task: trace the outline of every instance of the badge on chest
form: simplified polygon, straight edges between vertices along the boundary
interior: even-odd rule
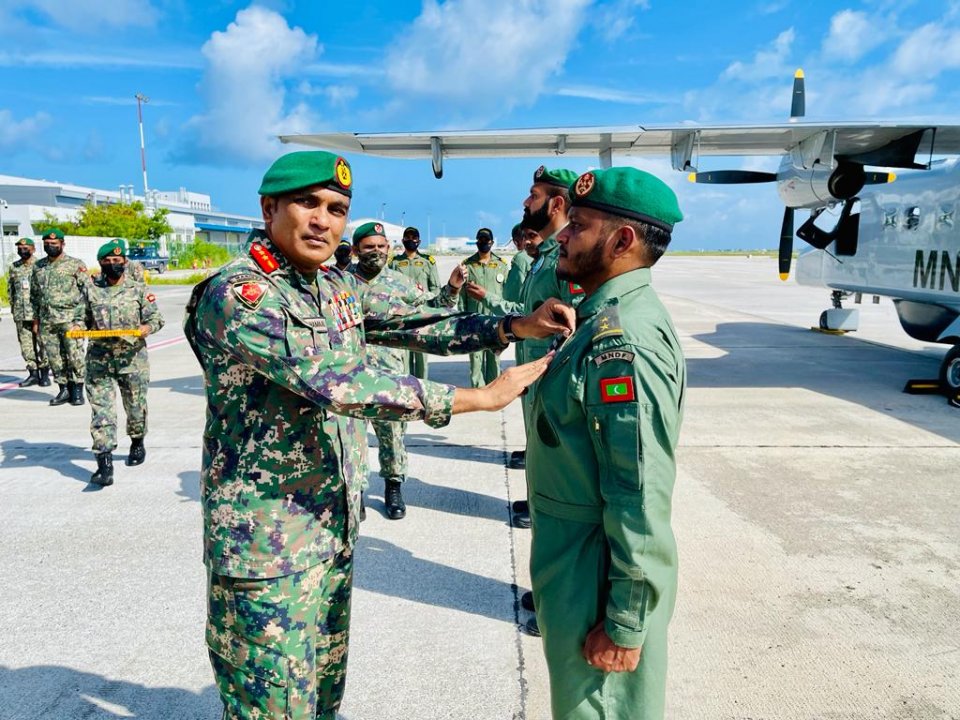
[[[361,324],[362,320],[362,312],[359,301],[356,295],[351,292],[345,291],[336,293],[331,299],[330,303],[333,316],[336,324],[337,330],[341,332],[345,330]]]

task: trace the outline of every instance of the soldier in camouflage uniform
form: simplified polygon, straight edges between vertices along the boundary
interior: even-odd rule
[[[34,310],[34,327],[39,329],[39,333],[54,379],[59,384],[59,394],[49,401],[51,405],[60,405],[68,402],[72,405],[84,405],[83,386],[85,374],[84,347],[82,339],[67,338],[66,332],[82,321],[83,307],[82,301],[84,288],[90,281],[85,264],[78,259],[63,254],[64,236],[60,228],[50,228],[43,233],[43,246],[47,256],[35,263],[31,280],[31,300]]]
[[[420,289],[431,295],[436,294],[440,288],[439,277],[436,265],[436,261],[433,256],[419,252],[420,240],[419,230],[415,227],[408,227],[404,230],[403,239],[404,253],[393,257],[389,263],[389,268],[398,272],[408,278]],[[428,362],[425,354],[418,352],[410,352],[407,357],[408,361],[408,371],[413,375],[421,379],[426,379],[428,375]]]
[[[492,252],[494,241],[492,231],[487,228],[482,228],[477,231],[476,240],[478,251],[464,261],[468,274],[468,280],[460,300],[461,307],[468,312],[483,313],[491,313],[494,303],[502,299],[502,289],[506,276],[507,264],[501,257]],[[470,375],[472,387],[480,387],[491,382],[500,374],[499,354],[488,351],[470,353]]]
[[[360,226],[354,231],[353,244],[358,260],[352,271],[361,282],[380,291],[392,293],[414,307],[423,306],[455,308],[463,279],[459,266],[454,271],[449,281],[436,296],[431,297],[414,286],[402,274],[385,267],[389,245],[382,223],[370,222]],[[385,484],[384,497],[386,513],[389,519],[403,519],[406,509],[402,494],[402,485],[406,478],[407,468],[407,455],[404,445],[406,423],[377,420],[371,421],[378,443],[379,473]],[[405,374],[405,352],[400,349],[378,345],[367,345],[367,366],[392,374],[401,375]],[[362,520],[366,511],[361,507]],[[368,487],[364,481],[363,491]]]
[[[334,252],[335,260],[335,264],[336,268],[342,271],[354,272],[356,266],[352,261],[353,245],[344,237]]]
[[[7,285],[11,311],[15,324],[22,355],[26,363],[29,376],[19,383],[19,387],[29,387],[35,385],[50,386],[49,367],[40,340],[34,329],[34,315],[30,291],[33,269],[36,262],[33,257],[35,250],[34,241],[29,238],[21,238],[15,243],[19,259],[13,263],[8,272]]]
[[[511,232],[512,241],[518,250],[511,261],[510,269],[503,287],[503,296],[506,301],[519,302],[521,289],[525,279],[533,262],[533,258],[526,252],[526,244],[522,225],[518,223],[513,228]]]
[[[145,458],[144,438],[147,428],[147,392],[149,381],[149,364],[145,337],[160,330],[164,323],[153,294],[149,293],[144,285],[125,276],[127,265],[125,246],[119,239],[102,245],[98,252],[101,274],[85,288],[85,325],[90,330],[136,330],[139,334],[116,337],[91,338],[88,343],[86,362],[86,380],[92,415],[90,429],[98,466],[90,481],[103,487],[113,483],[113,451],[117,445],[117,422],[115,386],[119,386],[122,401],[126,415],[126,431],[132,442],[126,464],[132,466],[141,464]]]
[[[187,308],[184,331],[203,368],[207,401],[201,481],[205,558],[209,573],[207,643],[226,718],[335,718],[345,683],[353,550],[359,525],[360,489],[367,470],[364,420],[425,420],[432,428],[445,425],[453,413],[502,408],[545,370],[548,359],[509,370],[483,389],[462,389],[380,371],[364,365],[366,343],[371,342],[445,353],[505,346],[510,339],[549,336],[573,327],[572,313],[558,304],[547,304],[532,317],[499,319],[410,306],[387,289],[360,284],[355,277],[327,265],[346,225],[352,185],[350,164],[328,152],[293,152],[278,159],[265,174],[259,191],[266,231],[253,231],[246,252],[196,287]]]

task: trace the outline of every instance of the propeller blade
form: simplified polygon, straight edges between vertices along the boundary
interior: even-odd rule
[[[791,267],[793,247],[794,223],[794,209],[791,207],[786,207],[784,211],[783,221],[781,230],[778,261],[778,266],[780,279],[784,281],[788,279]]]
[[[768,172],[737,170],[722,170],[706,172],[689,173],[688,181],[701,184],[742,184],[776,182],[777,174]]]
[[[896,173],[876,172],[870,171],[872,172],[865,172],[865,185],[873,185],[891,183],[896,180]]]
[[[802,69],[798,69],[795,74],[793,87],[790,119],[796,119],[803,118],[805,114],[805,89],[804,74]]]

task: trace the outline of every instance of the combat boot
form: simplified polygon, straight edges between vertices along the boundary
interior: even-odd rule
[[[48,402],[52,406],[58,406],[66,403],[70,400],[71,394],[68,385],[58,383],[60,390],[58,394]]]
[[[40,368],[39,372],[40,378],[39,385],[42,387],[47,387],[51,385],[49,374],[49,368]]]
[[[385,479],[385,503],[387,518],[394,520],[403,519],[406,514],[406,507],[402,495],[402,482],[395,479]]]
[[[142,438],[133,438],[128,456],[125,462],[126,466],[134,466],[142,464],[145,459],[145,448]]]
[[[76,382],[78,383],[73,383],[70,393],[70,404],[74,406],[81,406],[85,404],[83,388],[83,383]]]
[[[107,452],[97,453],[96,457],[98,469],[91,477],[89,482],[101,486],[108,486],[113,484],[113,459],[112,452]]]
[[[28,376],[18,384],[19,387],[24,388],[29,387],[40,384],[40,377],[38,371],[35,369],[30,369],[28,372]]]

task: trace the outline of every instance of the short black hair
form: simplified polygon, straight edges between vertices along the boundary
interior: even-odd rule
[[[416,236],[419,240],[420,234],[418,228],[412,226],[406,227],[403,232],[403,237],[412,236]]]
[[[664,254],[672,238],[671,231],[642,221],[608,214],[607,218],[604,224],[604,230],[608,232],[620,227],[631,226],[643,244],[646,252],[646,258],[649,262],[649,266],[653,266]]]

